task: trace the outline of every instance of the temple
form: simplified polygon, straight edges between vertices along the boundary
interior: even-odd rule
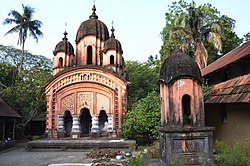
[[[93,138],[106,137],[114,138],[119,136],[124,114],[125,114],[127,105],[127,87],[126,74],[124,71],[124,65],[123,51],[120,42],[115,38],[113,25],[110,36],[106,25],[97,18],[95,4],[89,19],[81,23],[77,32],[75,43],[76,43],[75,50],[67,38],[67,33],[65,30],[63,39],[56,46],[53,52],[54,56],[53,69],[53,75],[45,86],[45,90],[47,101],[46,132],[49,138],[62,138],[64,137],[79,138],[84,136]]]

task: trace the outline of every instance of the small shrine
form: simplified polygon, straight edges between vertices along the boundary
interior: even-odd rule
[[[181,162],[185,163],[187,165],[199,165],[213,163],[213,132],[214,128],[205,126],[204,106],[201,83],[201,73],[199,68],[195,61],[188,55],[176,49],[164,62],[161,67],[159,84],[160,83],[161,116],[160,141],[161,161],[163,165],[175,165]]]
[[[53,75],[44,87],[47,101],[46,132],[49,138],[62,138],[69,137],[73,138],[88,137],[94,138],[105,137],[114,138],[119,137],[123,120],[127,107],[127,87],[126,74],[124,70],[125,64],[121,43],[115,38],[113,25],[110,36],[107,26],[101,21],[98,18],[95,5],[93,4],[92,13],[87,20],[81,23],[76,34],[75,45],[75,51],[73,46],[67,39],[67,32],[65,31],[63,39],[55,46],[53,68]]]

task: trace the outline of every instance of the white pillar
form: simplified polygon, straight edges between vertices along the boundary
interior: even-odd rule
[[[112,134],[113,130],[113,118],[111,114],[109,114],[108,117],[108,127],[107,132],[111,132]]]
[[[64,126],[64,120],[63,115],[58,115],[58,121],[57,125],[58,123],[57,131],[60,132],[65,132],[64,129],[65,131]]]
[[[80,125],[79,120],[79,116],[77,115],[73,115],[73,122],[72,131],[70,131],[76,133],[80,132],[80,128],[79,123]]]
[[[95,117],[93,114],[92,119],[92,126],[91,131],[92,133],[96,133],[100,132],[99,125],[99,117],[95,115]]]

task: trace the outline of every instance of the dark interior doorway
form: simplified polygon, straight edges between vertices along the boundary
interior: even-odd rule
[[[192,121],[191,113],[190,104],[190,97],[189,95],[185,95],[182,97],[182,101],[183,117],[183,125],[191,125]]]
[[[110,57],[110,64],[113,65],[114,63],[114,56],[112,54]]]
[[[99,127],[100,131],[106,131],[107,130],[107,126],[105,122],[108,122],[108,117],[105,110],[101,110],[99,116]]]
[[[82,134],[89,134],[91,130],[92,124],[92,115],[91,117],[90,112],[88,108],[84,108],[81,110],[80,117],[80,129]]]
[[[92,46],[88,46],[87,49],[87,64],[92,64]]]
[[[73,120],[72,116],[70,111],[65,111],[64,114],[63,118],[64,122],[64,127],[66,135],[66,136],[70,136],[72,128]]]

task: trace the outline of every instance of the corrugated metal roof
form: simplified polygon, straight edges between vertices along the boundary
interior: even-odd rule
[[[4,117],[15,118],[20,118],[20,116],[6,103],[0,98],[0,117]]]
[[[224,82],[217,84],[214,86],[212,88],[209,92],[204,98],[204,102],[207,103],[249,103],[250,101],[250,74],[247,74]]]
[[[250,41],[249,41],[234,49],[217,60],[201,70],[202,76],[204,76],[213,72],[223,67],[240,59],[250,54]]]

